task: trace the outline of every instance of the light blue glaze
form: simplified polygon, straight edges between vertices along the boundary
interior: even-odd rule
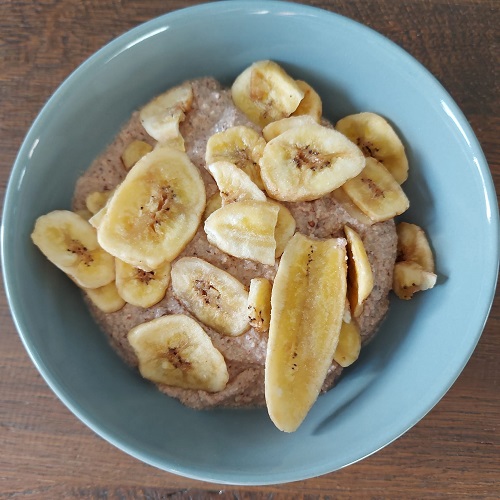
[[[295,4],[259,1],[235,1],[203,5],[171,13],[140,26],[111,42],[78,68],[59,88],[40,113],[27,136],[15,164],[6,195],[2,232],[2,263],[9,302],[24,345],[45,380],[70,410],[102,437],[140,460],[177,474],[219,483],[260,484],[287,482],[324,474],[355,462],[385,446],[418,422],[444,395],[464,367],[481,334],[493,297],[498,269],[498,209],[489,169],[473,131],[451,97],[419,63],[384,37],[359,24],[334,14]],[[29,240],[36,217],[56,208],[69,208],[75,180],[112,139],[131,112],[159,92],[186,79],[210,74],[228,84],[248,65],[258,59],[275,59],[296,77],[308,81],[322,95],[325,115],[334,121],[349,113],[366,110],[381,113],[395,124],[407,147],[412,173],[404,186],[412,205],[402,219],[423,225],[430,236],[437,260],[438,286],[408,302],[393,300],[390,313],[378,335],[333,391],[321,396],[300,429],[290,436],[277,431],[264,410],[196,412],[162,395],[118,359],[90,317],[75,286],[48,262]]]

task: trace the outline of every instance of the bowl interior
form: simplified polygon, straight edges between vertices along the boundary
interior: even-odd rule
[[[71,410],[102,437],[141,460],[174,473],[219,483],[266,484],[304,479],[338,469],[381,449],[421,419],[443,396],[463,368],[478,341],[492,301],[498,265],[498,211],[488,167],[473,132],[457,106],[437,81],[415,59],[380,35],[348,19],[313,8],[280,2],[232,2],[211,3],[172,13],[139,26],[103,48],[69,77],[45,106],[27,136],[13,170],[6,197],[2,233],[2,253],[5,284],[14,319],[27,350],[48,384]],[[75,181],[111,140],[132,111],[163,90],[190,78],[213,75],[227,85],[249,64],[260,59],[275,59],[297,78],[308,81],[322,96],[325,115],[333,121],[357,111],[373,111],[387,117],[396,127],[407,148],[411,174],[404,187],[412,206],[402,219],[422,225],[431,237],[439,275],[438,286],[408,302],[393,300],[389,314],[378,335],[333,391],[321,396],[298,432],[284,435],[272,425],[265,410],[196,412],[161,394],[118,359],[87,312],[78,290],[38,252],[29,239],[36,217],[56,208],[69,208]]]

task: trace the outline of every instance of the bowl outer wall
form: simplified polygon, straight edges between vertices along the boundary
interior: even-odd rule
[[[363,458],[385,446],[419,421],[444,395],[464,367],[478,341],[492,303],[498,269],[498,207],[490,173],[479,144],[461,111],[440,84],[411,56],[379,34],[351,20],[314,8],[282,2],[234,2],[211,3],[171,13],[139,26],[105,46],[81,66],[60,86],[33,124],[18,155],[7,190],[2,227],[2,263],[7,294],[15,322],[27,350],[44,379],[65,404],[94,431],[124,451],[148,463],[177,474],[220,483],[243,484],[270,484],[304,479],[333,471]],[[438,286],[408,303],[395,301],[378,335],[334,390],[320,398],[299,430],[290,436],[276,431],[264,410],[195,412],[164,396],[130,370],[115,356],[86,310],[78,290],[38,252],[29,239],[35,218],[53,209],[69,208],[75,180],[110,141],[131,112],[156,94],[186,79],[211,74],[227,84],[253,60],[274,58],[292,74],[311,83],[323,98],[325,116],[334,121],[348,113],[369,110],[390,118],[406,144],[411,167],[410,178],[404,186],[412,205],[402,219],[422,225],[431,237],[439,275]]]

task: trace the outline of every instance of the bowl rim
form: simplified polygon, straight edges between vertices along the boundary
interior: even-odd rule
[[[398,55],[408,60],[448,97],[448,102],[468,138],[480,154],[477,167],[482,176],[484,192],[490,207],[490,227],[499,235],[498,203],[491,173],[479,142],[462,111],[437,79],[413,56],[390,39],[366,25],[342,15],[318,7],[278,0],[233,0],[199,4],[172,11],[144,22],[113,39],[95,52],[77,67],[56,89],[39,112],[29,129],[23,141],[10,174],[4,199],[2,221],[0,229],[0,248],[4,285],[13,320],[22,342],[32,361],[47,384],[69,410],[98,435],[124,452],[144,462],[169,472],[194,479],[232,485],[253,485],[276,484],[302,480],[332,472],[328,464],[316,465],[314,474],[304,471],[285,474],[262,481],[248,480],[235,480],[235,474],[229,474],[223,477],[209,473],[192,473],[196,467],[184,468],[168,467],[123,442],[116,436],[96,424],[80,405],[60,385],[57,380],[52,379],[43,361],[29,344],[29,337],[16,310],[12,281],[11,270],[7,265],[10,250],[6,236],[12,207],[15,203],[15,187],[22,180],[23,172],[22,159],[28,155],[34,139],[34,131],[45,116],[57,103],[62,93],[90,67],[112,59],[133,43],[138,43],[155,27],[167,20],[173,22],[186,16],[214,11],[238,11],[244,15],[257,9],[268,8],[272,15],[278,9],[290,9],[297,14],[325,18],[334,23],[339,22],[344,23],[372,37]],[[495,263],[489,287],[489,301],[484,304],[482,320],[478,322],[477,334],[471,350],[463,353],[463,362],[443,387],[438,398],[395,433],[390,441],[386,441],[378,448],[345,465],[350,465],[371,455],[393,442],[417,423],[439,402],[459,376],[473,352],[482,334],[494,300],[500,260],[500,238],[497,238],[491,253],[491,261]]]

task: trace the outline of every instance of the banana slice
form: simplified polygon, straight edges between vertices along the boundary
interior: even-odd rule
[[[427,237],[423,229],[417,225],[404,222],[400,222],[396,227],[398,238],[398,261],[410,261],[415,262],[421,266],[425,271],[434,273],[435,267],[433,254]]]
[[[101,248],[98,243],[95,229],[84,219],[75,213],[67,210],[56,210],[37,218],[31,237],[33,242],[50,261],[65,273],[82,288],[99,288],[113,281],[115,277],[114,260],[112,256]]]
[[[292,116],[297,116],[308,115],[314,118],[315,121],[319,123],[321,119],[322,115],[322,101],[319,95],[307,82],[300,80],[295,80],[300,89],[304,92],[304,96],[302,100],[297,108],[292,114]]]
[[[359,356],[361,348],[361,337],[359,329],[356,323],[353,321],[349,323],[343,322],[340,332],[339,340],[333,357],[334,361],[344,368],[349,366],[357,360]]]
[[[347,180],[359,174],[365,165],[365,158],[359,149],[343,135],[336,131],[316,124],[309,124],[289,129],[281,134],[267,144],[260,162],[261,168],[261,175],[268,193],[272,198],[282,201],[304,201],[317,199],[339,187]]]
[[[164,147],[155,150],[145,156],[132,168],[111,199],[98,226],[98,237],[100,245],[114,256],[133,266],[147,271],[156,269],[166,262],[170,262],[178,256],[197,231],[205,205],[205,187],[199,171],[191,162],[186,154],[175,149]]]
[[[75,210],[75,213],[84,219],[88,221],[93,217],[93,214],[86,208],[82,208],[84,209]]]
[[[373,290],[374,282],[372,270],[362,239],[356,231],[346,225],[344,230],[347,241],[348,269],[348,287],[347,292],[352,314],[355,318],[359,317],[362,313],[364,302]]]
[[[262,136],[254,130],[245,126],[236,126],[213,135],[208,139],[207,144],[205,158],[207,165],[220,161],[227,161],[233,163],[239,168],[245,172],[258,187],[262,189],[264,187],[260,175],[260,168],[258,164],[265,146],[266,142]]]
[[[369,226],[373,225],[376,222],[371,219],[358,208],[351,199],[346,193],[342,187],[340,187],[332,192],[332,195],[335,200],[339,202],[348,214],[356,219],[363,224]]]
[[[99,308],[102,312],[107,313],[115,312],[123,308],[126,302],[119,294],[114,280],[106,285],[93,289],[84,289],[87,295],[94,305]]]
[[[336,349],[341,328],[346,296],[346,252],[344,239],[314,240],[297,232],[289,242],[281,258],[273,286],[271,300],[271,318],[265,368],[265,396],[269,414],[278,429],[287,432],[294,432],[301,423],[318,396]]]
[[[393,282],[393,289],[396,295],[401,299],[408,300],[412,298],[415,292],[422,291],[433,288],[436,282],[437,278],[436,274],[424,270],[418,263],[410,261],[402,261],[396,263],[394,267]]]
[[[266,201],[246,200],[225,205],[210,215],[206,220],[204,226],[208,241],[224,252],[241,259],[248,259],[269,265],[274,265],[275,261],[276,247],[275,230],[277,223],[279,207]]]
[[[366,165],[360,174],[344,183],[342,188],[356,205],[368,216],[375,222],[379,222],[387,220],[401,214],[409,208],[409,201],[401,187],[385,167],[378,161],[370,157],[366,159]]]
[[[264,333],[269,330],[271,310],[271,295],[272,285],[270,281],[264,278],[253,278],[250,282],[248,301],[248,314],[250,326],[260,333]]]
[[[293,116],[272,122],[265,126],[262,131],[264,139],[268,142],[280,135],[284,132],[293,128],[301,126],[306,126],[312,124],[317,124],[313,117],[307,114],[303,115]]]
[[[144,128],[149,135],[159,142],[166,142],[172,139],[178,139],[181,135],[179,131],[179,123],[185,119],[185,113],[191,109],[193,98],[193,92],[191,84],[188,83],[175,87],[156,97],[140,110],[140,120]]]
[[[218,161],[208,165],[208,169],[214,178],[219,188],[222,202],[222,206],[231,203],[246,200],[266,201],[266,196],[263,191],[259,188],[243,170],[239,168],[233,163],[225,161]]]
[[[304,97],[304,92],[293,78],[287,74],[283,68],[273,61],[266,60],[256,62],[241,73],[234,82],[231,90],[234,103],[253,122],[262,127],[273,121],[290,116],[297,108]]]
[[[128,334],[128,341],[136,353],[139,363],[139,371],[143,377],[156,383],[188,389],[218,392],[224,389],[229,378],[226,363],[223,356],[213,345],[209,336],[197,322],[188,316],[178,314],[160,317],[135,327]]]
[[[148,308],[158,303],[164,298],[170,279],[170,274],[171,266],[169,261],[158,268],[151,271],[144,271],[128,264],[116,258],[116,286],[119,294],[126,302],[139,307]]]
[[[138,140],[134,140],[126,147],[121,156],[122,162],[126,169],[130,170],[135,164],[140,159],[148,153],[152,151],[153,147],[145,141]]]
[[[221,195],[219,191],[218,191],[208,198],[205,209],[202,219],[204,221],[214,212],[220,208],[221,208],[222,204],[222,200]]]
[[[88,194],[85,201],[86,206],[89,211],[94,215],[102,209],[107,203],[110,198],[113,194],[115,190],[110,190],[106,191],[95,191]]]
[[[241,282],[228,273],[213,265],[201,259],[194,257],[185,257],[178,260],[172,265],[171,276],[172,289],[175,296],[197,319],[221,333],[231,336],[238,336],[249,329],[247,310],[248,302],[248,293]]]
[[[274,204],[279,207],[277,222],[274,235],[276,242],[275,258],[279,258],[282,254],[289,241],[295,232],[296,226],[296,222],[290,211],[283,204],[268,198],[268,203]]]
[[[375,158],[382,163],[393,176],[400,185],[408,178],[408,162],[402,142],[390,124],[382,117],[374,113],[365,112],[357,114],[350,115],[342,119],[337,123],[335,128],[344,134],[352,141],[358,145],[366,156]]]

